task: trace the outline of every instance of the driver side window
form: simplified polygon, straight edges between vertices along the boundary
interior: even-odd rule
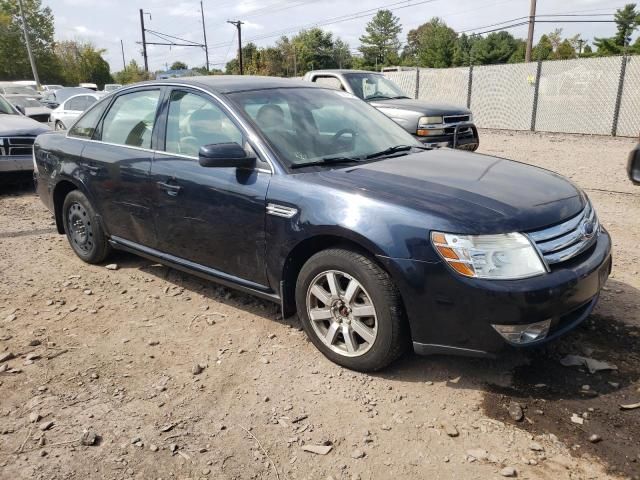
[[[243,145],[243,134],[230,119],[225,112],[212,101],[198,94],[180,90],[174,90],[171,94],[167,120],[165,152],[183,155],[197,158],[200,147],[211,144],[228,143],[234,142]]]

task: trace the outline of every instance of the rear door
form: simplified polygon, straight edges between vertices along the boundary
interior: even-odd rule
[[[161,146],[155,156],[152,168],[154,187],[156,229],[158,234],[158,249],[174,256],[260,286],[267,286],[265,263],[265,203],[271,172],[268,164],[259,162],[256,168],[246,169],[233,168],[204,168],[198,163],[198,151],[201,146],[209,144],[235,142],[251,149],[241,128],[227,111],[210,96],[199,91],[181,87],[171,89],[161,123],[166,125]]]
[[[129,90],[118,95],[113,99],[93,135],[93,141],[88,142],[83,152],[83,163],[90,188],[94,194],[108,231],[113,236],[153,248],[156,244],[156,239],[152,214],[152,203],[155,190],[150,178],[150,172],[154,146],[152,141],[162,89],[156,86]]]

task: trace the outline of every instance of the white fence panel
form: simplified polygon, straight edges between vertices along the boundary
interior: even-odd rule
[[[469,68],[465,67],[462,68],[440,69],[420,69],[419,88],[419,94],[418,98],[427,101],[445,103],[456,105],[466,106],[468,94]]]
[[[537,63],[483,66],[473,67],[473,77],[471,107],[476,124],[482,128],[510,129],[515,130],[527,130],[531,129],[531,123],[537,68]]]
[[[544,62],[540,82],[539,101],[536,126],[536,130],[554,132],[611,135],[620,74],[621,57],[606,57]]]
[[[640,134],[640,56],[633,56],[628,59],[619,116],[617,135],[636,137]]]

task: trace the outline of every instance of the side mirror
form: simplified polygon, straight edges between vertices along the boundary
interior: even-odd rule
[[[232,142],[230,143],[224,143],[204,145],[199,150],[199,164],[204,167],[233,168],[251,168],[255,166],[256,161],[256,157],[247,153],[247,152],[239,143]]]
[[[15,109],[21,113],[22,115],[26,115],[26,112],[24,108],[20,105],[15,105]]]
[[[628,176],[633,183],[640,186],[640,144],[630,153],[629,157],[627,167]]]

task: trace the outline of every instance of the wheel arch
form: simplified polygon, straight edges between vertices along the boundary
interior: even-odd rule
[[[281,282],[281,298],[284,317],[293,315],[296,311],[295,296],[296,281],[303,266],[312,256],[321,251],[333,248],[342,248],[360,253],[371,259],[393,279],[391,272],[378,260],[376,248],[366,242],[352,236],[348,236],[335,233],[320,234],[305,238],[295,245],[288,254],[282,269]]]

